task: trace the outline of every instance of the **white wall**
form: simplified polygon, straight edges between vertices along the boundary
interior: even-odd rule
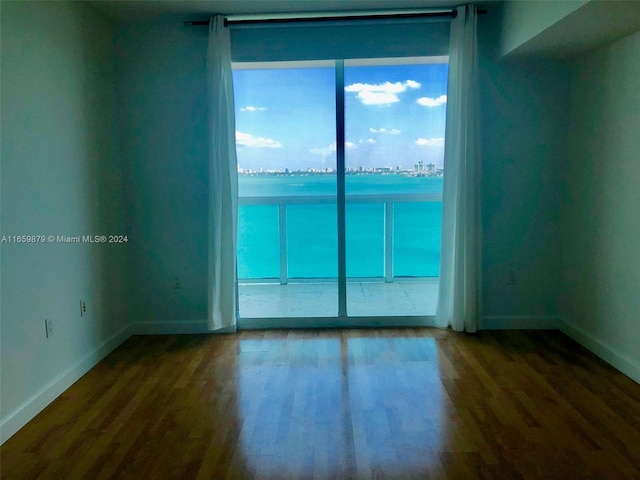
[[[208,29],[204,27],[185,27],[176,19],[146,24],[131,24],[123,27],[118,37],[120,101],[122,107],[124,175],[127,197],[128,222],[132,238],[130,273],[136,291],[132,299],[132,313],[136,322],[187,322],[206,321],[207,303],[208,140],[206,132],[206,53]],[[181,290],[172,289],[175,275],[180,278]]]
[[[564,230],[561,305],[561,311],[570,334],[640,383],[640,86],[640,31],[612,44],[578,58],[573,66],[569,147],[564,194]]]
[[[555,327],[557,320],[556,300],[559,283],[560,233],[559,217],[561,204],[559,167],[563,161],[569,86],[568,71],[563,64],[555,61],[529,58],[519,59],[500,59],[500,11],[480,18],[479,28],[481,85],[482,189],[482,272],[483,328],[516,328]],[[510,284],[510,271],[515,272],[515,284]]]
[[[124,233],[118,123],[115,113],[116,101],[112,27],[88,7],[79,3],[41,2],[2,2],[1,31],[1,135],[1,235],[104,235]],[[1,244],[1,412],[3,441],[126,337],[128,320],[123,262],[128,245],[53,244]],[[54,321],[54,336],[45,339],[44,318]],[[80,318],[80,299],[87,303],[87,316]]]

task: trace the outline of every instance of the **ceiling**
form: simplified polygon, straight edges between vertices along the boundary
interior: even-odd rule
[[[204,17],[217,13],[231,15],[273,13],[363,11],[370,10],[385,10],[443,8],[450,8],[470,1],[456,0],[147,0],[99,0],[90,2],[94,7],[115,20],[148,21],[163,18],[179,17],[182,19]],[[471,0],[471,3],[491,4],[493,0],[484,1]]]

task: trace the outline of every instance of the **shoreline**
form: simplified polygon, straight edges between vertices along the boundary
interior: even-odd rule
[[[394,176],[417,177],[429,177],[442,178],[444,174],[443,169],[439,169],[434,172],[430,172],[398,171],[383,172],[377,171],[346,171],[344,176]],[[277,177],[284,176],[288,177],[295,176],[305,177],[312,176],[336,176],[337,172],[333,171],[328,172],[320,171],[297,171],[293,172],[273,171],[269,171],[265,172],[238,172],[238,176],[255,177],[261,176],[268,177]]]

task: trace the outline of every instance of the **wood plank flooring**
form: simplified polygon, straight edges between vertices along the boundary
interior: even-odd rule
[[[432,329],[296,331],[246,331],[231,335],[191,336],[134,336],[107,357],[0,448],[2,479],[289,479],[425,479],[640,479],[640,387],[559,332],[492,331],[470,335]]]

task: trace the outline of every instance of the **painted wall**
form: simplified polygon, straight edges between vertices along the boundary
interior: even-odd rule
[[[127,198],[128,224],[132,241],[129,246],[131,250],[130,276],[135,289],[132,301],[132,311],[136,322],[185,322],[206,320],[207,309],[208,142],[206,131],[206,53],[208,29],[200,27],[184,27],[179,20],[146,24],[131,24],[123,27],[118,37],[120,103],[122,108],[124,175]],[[173,289],[176,275],[179,279],[180,289]]]
[[[207,29],[199,27],[184,28],[179,21],[127,25],[119,34],[119,54],[122,60],[121,76],[124,134],[125,179],[128,193],[131,233],[134,239],[131,277],[135,284],[134,312],[136,320],[143,322],[196,322],[206,319],[206,289],[207,153],[205,123],[205,58]],[[505,62],[499,60],[500,16],[498,11],[480,18],[483,126],[483,298],[485,315],[499,317],[499,321],[555,319],[559,269],[559,182],[557,170],[562,151],[568,82],[562,65],[552,62],[528,60]],[[508,285],[510,270],[516,271],[517,285]],[[172,289],[173,277],[180,276],[181,290]]]
[[[2,2],[1,29],[1,119],[2,123],[1,142],[1,236],[40,235],[49,236],[104,235],[124,233],[118,123],[116,115],[115,65],[112,57],[113,35],[111,25],[81,3],[35,2]],[[1,396],[2,440],[61,392],[71,377],[81,375],[100,355],[123,339],[122,334],[128,323],[125,280],[123,269],[127,245],[99,244],[65,244],[48,242],[44,244],[1,243]],[[49,339],[45,338],[45,318],[53,320],[54,334]],[[80,299],[87,303],[86,316],[80,318]]]
[[[559,285],[560,235],[559,231],[560,193],[560,167],[563,158],[567,103],[569,87],[568,69],[557,61],[528,58],[520,59],[500,59],[500,11],[480,18],[479,22],[482,160],[482,273],[484,326],[508,328],[543,326],[553,326],[557,317],[556,297]],[[512,270],[515,278],[509,278]]]
[[[640,200],[640,31],[619,41],[578,58],[573,65],[569,146],[564,195],[564,230],[561,304],[561,312],[573,335],[608,360],[640,382],[640,216],[638,210]]]

